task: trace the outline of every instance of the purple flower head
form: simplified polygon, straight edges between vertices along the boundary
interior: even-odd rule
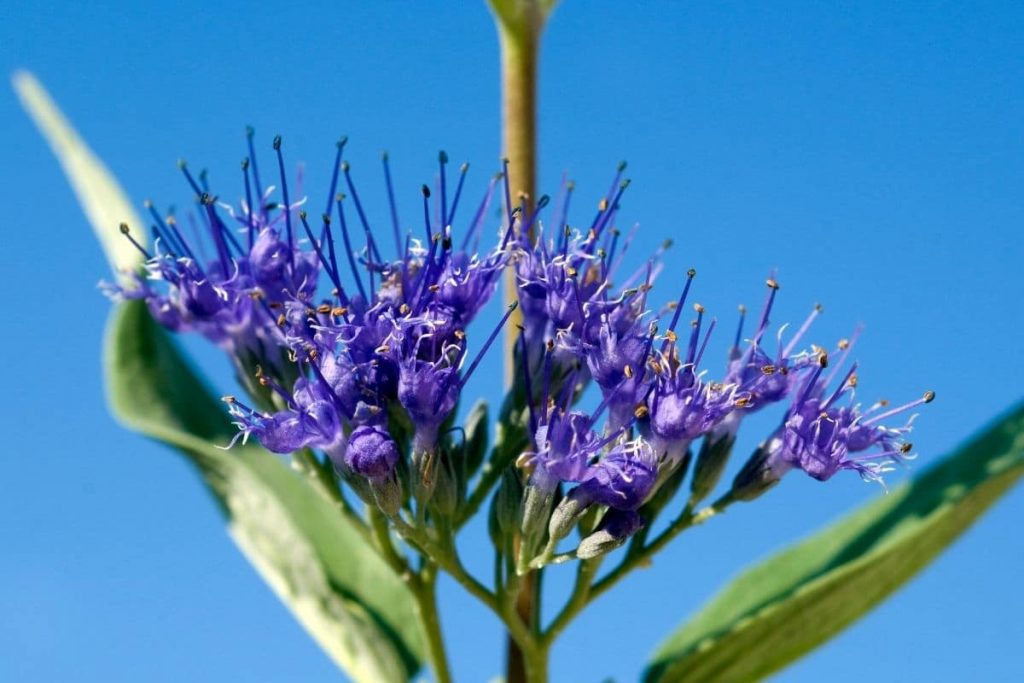
[[[828,394],[827,389],[838,370],[838,365],[828,377],[821,377],[828,364],[828,355],[822,352],[817,357],[816,369],[802,383],[780,427],[758,450],[737,476],[733,489],[739,499],[752,499],[779,480],[789,469],[798,468],[819,481],[827,480],[843,469],[855,471],[864,479],[881,482],[883,473],[891,470],[893,464],[905,460],[912,447],[901,438],[911,430],[913,417],[901,428],[889,428],[878,424],[883,420],[934,399],[934,392],[926,392],[922,398],[898,407],[875,414],[883,405],[878,404],[862,415],[858,406],[852,403],[852,395],[857,384],[856,363],[849,369],[832,393]],[[839,406],[838,402],[846,395],[851,395],[850,405]]]
[[[739,391],[746,394],[749,402],[748,414],[785,399],[799,382],[799,373],[813,366],[813,354],[797,350],[798,344],[822,310],[821,306],[815,306],[812,312],[791,339],[783,346],[782,337],[785,327],[781,328],[778,335],[778,351],[773,358],[763,349],[763,342],[770,323],[770,314],[780,286],[774,278],[769,278],[766,283],[769,290],[757,329],[745,350],[741,350],[742,333],[746,310],[740,307],[740,318],[724,383],[737,386]]]
[[[647,360],[650,354],[657,328],[653,324],[646,328],[637,322],[624,334],[617,334],[610,324],[603,325],[598,333],[596,343],[586,345],[586,361],[591,375],[609,403],[609,428],[616,431],[634,421],[634,412],[647,394],[653,379],[653,373],[649,372]]]
[[[590,461],[597,456],[603,443],[592,429],[593,420],[589,415],[576,411],[564,413],[558,408],[553,407],[544,422],[537,427],[533,436],[535,450],[524,454],[519,461],[519,466],[531,468],[530,483],[545,491],[553,491],[558,482],[579,482],[585,477]]]
[[[365,477],[373,479],[387,476],[392,472],[399,459],[399,450],[397,445],[385,429],[375,426],[364,425],[355,428],[349,437],[344,457],[345,464],[354,472]]]
[[[344,443],[344,435],[334,399],[327,388],[320,383],[301,378],[295,382],[295,392],[289,399],[289,406],[287,410],[271,414],[258,412],[232,397],[226,398],[231,415],[236,418],[243,441],[254,434],[264,447],[273,452],[283,454],[291,453],[305,447],[314,447],[330,451],[338,449]]]
[[[641,506],[651,492],[657,477],[657,458],[649,443],[641,439],[617,445],[596,463],[590,467],[583,481],[571,494],[586,503],[598,503],[619,510],[635,510]]]

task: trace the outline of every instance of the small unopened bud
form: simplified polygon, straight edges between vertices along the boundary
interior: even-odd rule
[[[574,489],[571,493],[562,500],[552,513],[548,525],[549,545],[553,545],[570,534],[591,502],[588,496],[575,495],[578,489]]]
[[[597,530],[589,535],[581,541],[576,552],[577,557],[582,560],[592,559],[612,551],[624,544],[626,540],[640,529],[644,523],[643,517],[633,511],[622,511],[611,509],[605,516]]]
[[[402,506],[403,500],[403,493],[401,483],[396,473],[392,472],[390,475],[370,480],[370,488],[376,505],[386,516],[391,517],[397,515]]]
[[[751,501],[759,497],[768,490],[776,485],[781,479],[782,475],[792,467],[778,458],[772,457],[782,446],[782,440],[780,436],[773,436],[758,447],[735,477],[732,488],[727,495],[734,500]]]
[[[712,432],[705,437],[695,463],[693,477],[691,481],[691,495],[690,500],[694,504],[706,498],[718,483],[723,473],[736,440],[735,433],[731,430],[727,430],[721,433]]]
[[[431,501],[431,508],[439,515],[449,517],[455,512],[459,499],[457,478],[450,458],[446,452],[441,452],[436,459],[437,464],[436,471],[436,483]]]

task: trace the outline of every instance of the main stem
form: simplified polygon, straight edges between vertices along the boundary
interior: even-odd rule
[[[508,163],[509,180],[512,201],[517,202],[520,195],[526,195],[527,211],[531,211],[535,200],[537,135],[536,104],[537,65],[541,16],[534,2],[523,2],[520,7],[522,13],[513,25],[499,21],[502,68],[503,146]],[[547,651],[526,654],[510,634],[507,643],[506,683],[537,683],[546,680]],[[535,611],[539,609],[536,573],[531,571],[519,583],[519,592],[515,600],[515,609],[524,625],[535,624]],[[516,323],[521,323],[521,311],[517,310],[514,315],[518,317],[506,327],[505,348],[505,385],[510,388],[515,378],[514,350],[518,332]],[[505,299],[510,302],[517,299],[514,268],[508,268],[505,278]]]

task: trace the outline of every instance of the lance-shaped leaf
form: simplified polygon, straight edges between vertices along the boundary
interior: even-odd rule
[[[115,178],[96,155],[88,147],[67,120],[37,79],[29,72],[17,71],[12,78],[13,85],[23,105],[47,141],[62,167],[66,176],[114,271],[119,275],[139,268],[142,256],[118,230],[120,223],[127,223],[134,231],[136,240],[145,244],[145,227]]]
[[[743,572],[658,649],[644,677],[647,682],[755,681],[782,668],[840,632],[904,584],[948,546],[1024,475],[1024,405],[1019,406],[961,449],[914,480],[798,544]]]
[[[407,681],[419,666],[420,638],[412,597],[402,582],[329,501],[274,456],[254,444],[222,450],[237,431],[230,423],[221,404],[212,397],[180,355],[167,333],[156,325],[142,301],[119,305],[110,321],[106,349],[106,377],[112,409],[125,424],[182,451],[197,468],[228,519],[230,534],[250,561],[331,658],[359,682]]]

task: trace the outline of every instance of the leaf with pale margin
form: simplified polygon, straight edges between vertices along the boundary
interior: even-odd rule
[[[255,445],[237,445],[229,451],[216,447],[229,442],[237,430],[181,356],[167,333],[153,321],[143,302],[135,301],[120,305],[113,313],[107,335],[105,367],[111,409],[126,425],[182,451],[196,467],[228,518],[230,535],[267,582],[332,659],[358,682],[407,681],[417,671],[421,645],[414,603],[407,589],[328,499],[321,495],[276,457]]]
[[[12,78],[13,86],[23,106],[47,141],[63,170],[115,273],[120,277],[138,269],[142,262],[142,255],[117,229],[122,222],[133,228],[133,237],[141,244],[146,244],[144,225],[115,178],[83,141],[36,78],[28,71],[17,71]]]
[[[647,683],[728,681],[738,683],[757,680],[775,672],[831,638],[874,607],[933,560],[1024,475],[1024,403],[952,455],[911,482],[869,504],[817,534],[743,572],[657,650],[643,678]]]

